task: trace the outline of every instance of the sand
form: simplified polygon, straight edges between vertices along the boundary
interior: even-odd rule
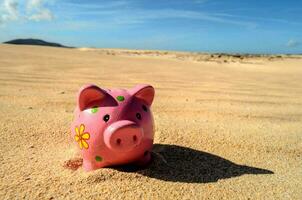
[[[302,56],[235,56],[169,52],[102,49],[72,49],[30,46],[0,45],[0,177],[0,199],[235,199],[302,199]],[[147,169],[117,168],[106,168],[87,173],[81,167],[77,168],[81,163],[70,134],[70,127],[76,94],[80,86],[87,83],[94,83],[105,88],[129,88],[140,83],[148,83],[156,88],[156,96],[152,109],[155,121],[155,144],[153,152],[154,161]]]

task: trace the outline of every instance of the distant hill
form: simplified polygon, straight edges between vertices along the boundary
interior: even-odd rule
[[[54,43],[43,41],[45,40],[35,39],[14,39],[16,40],[12,40],[5,42],[4,43],[4,44],[8,44],[25,45],[36,45],[45,46],[58,47],[69,48],[73,48],[71,47],[65,46],[58,43]]]

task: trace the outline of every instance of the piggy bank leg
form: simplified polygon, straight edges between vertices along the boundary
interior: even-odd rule
[[[85,171],[90,171],[103,167],[99,165],[101,164],[98,164],[92,161],[88,160],[83,160],[83,167]]]
[[[92,161],[87,160],[83,160],[83,167],[85,171],[90,171],[95,169],[95,167],[94,163],[90,162]]]
[[[108,166],[108,163],[106,162],[98,162],[87,160],[83,160],[83,167],[85,171],[90,171],[94,170]]]
[[[146,151],[141,158],[134,162],[135,165],[142,166],[146,166],[151,162],[152,158],[151,153],[148,151]]]

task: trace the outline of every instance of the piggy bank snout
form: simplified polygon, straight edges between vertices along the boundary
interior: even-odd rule
[[[107,128],[104,133],[104,139],[106,146],[110,149],[114,151],[122,152],[126,152],[131,150],[141,143],[141,141],[144,133],[142,128],[138,126],[135,122],[127,120],[122,120],[116,122],[112,124],[108,127]]]

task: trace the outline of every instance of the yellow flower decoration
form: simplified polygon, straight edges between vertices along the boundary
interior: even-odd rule
[[[81,150],[84,146],[85,149],[88,149],[89,146],[86,140],[88,140],[90,138],[90,134],[88,132],[84,132],[85,128],[85,126],[86,125],[82,124],[81,123],[80,128],[76,127],[75,128],[76,133],[75,138],[75,139],[79,144]]]

